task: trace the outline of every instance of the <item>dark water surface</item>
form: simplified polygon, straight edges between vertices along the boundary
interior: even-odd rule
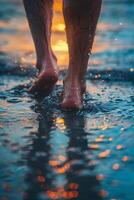
[[[87,74],[87,92],[84,98],[84,105],[82,109],[76,113],[72,112],[65,112],[60,108],[60,104],[62,97],[62,82],[59,81],[55,89],[49,96],[42,99],[38,99],[34,97],[27,92],[36,71],[33,65],[35,58],[33,46],[25,19],[23,7],[20,1],[14,0],[0,0],[0,90],[0,200],[42,200],[59,199],[98,200],[134,200],[134,138],[133,140],[134,129],[134,29],[133,1],[104,1],[102,9],[102,13],[99,24],[93,54],[89,63],[90,69]],[[65,40],[64,29],[61,13],[59,6],[60,1],[56,1],[55,11],[55,22],[53,28],[53,47],[59,59],[59,64],[61,69],[61,74],[60,78],[63,79],[64,73],[62,70],[67,66],[67,52]]]

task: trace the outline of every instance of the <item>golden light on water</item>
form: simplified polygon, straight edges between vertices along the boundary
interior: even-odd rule
[[[105,190],[103,189],[99,191],[99,195],[102,197],[107,197],[108,196],[108,192]]]
[[[63,167],[59,167],[55,168],[55,172],[59,174],[63,174],[69,170],[70,168],[70,164],[69,163],[65,163]]]
[[[58,187],[60,188],[56,188],[56,190],[48,190],[47,192],[47,196],[51,199],[59,199],[63,198],[68,199],[73,199],[77,198],[79,194],[78,191],[73,190],[71,191],[67,191],[62,187]]]
[[[37,178],[38,182],[43,183],[45,182],[45,177],[43,176],[38,176]]]
[[[65,24],[64,23],[60,23],[60,22],[57,24],[53,22],[53,27],[52,28],[53,32],[57,32],[58,31],[62,33],[64,30],[65,32]]]
[[[122,159],[123,162],[127,162],[129,160],[128,156],[124,156]]]
[[[58,166],[59,163],[58,162],[54,160],[50,160],[49,163],[50,166],[54,167]]]
[[[112,168],[115,170],[119,170],[120,169],[120,165],[118,163],[114,163],[116,164],[113,164]]]
[[[58,40],[60,41],[56,42],[57,43],[53,45],[53,50],[59,52],[59,51],[62,52],[68,52],[68,48],[67,43],[63,40]]]
[[[121,145],[117,145],[116,149],[119,150],[120,150],[124,147]]]
[[[65,123],[63,118],[58,117],[58,118],[55,119],[55,123],[57,127],[58,128],[59,128],[61,132],[65,130],[66,128]]]
[[[65,162],[67,158],[65,156],[61,155],[58,156],[58,157],[60,161],[61,161]]]
[[[111,152],[111,150],[106,150],[104,151],[99,154],[99,158],[105,158],[109,156]]]
[[[99,149],[99,145],[97,144],[92,144],[88,147],[91,149],[95,150]]]
[[[0,128],[3,128],[3,124],[1,122],[0,124]]]
[[[106,177],[102,174],[98,174],[96,177],[96,179],[99,181],[101,181]]]

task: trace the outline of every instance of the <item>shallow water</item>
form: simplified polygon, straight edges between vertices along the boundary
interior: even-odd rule
[[[0,8],[0,43],[1,47],[0,56],[0,153],[1,157],[0,162],[0,200],[23,200],[21,199],[32,200],[69,199],[88,200],[134,200],[134,194],[133,190],[134,180],[134,143],[133,139],[134,127],[134,59],[133,55],[134,51],[134,47],[133,40],[134,36],[133,17],[133,9],[131,1],[104,1],[102,9],[102,13],[98,27],[93,54],[89,63],[90,69],[87,73],[87,92],[84,97],[84,106],[79,112],[64,112],[60,107],[62,88],[61,80],[59,81],[55,89],[49,96],[42,99],[38,99],[28,94],[27,91],[36,72],[33,64],[35,59],[34,50],[25,20],[24,11],[21,3],[16,0],[0,0],[1,5]],[[55,6],[55,22],[53,26],[53,47],[59,59],[59,63],[61,71],[60,79],[62,80],[64,75],[64,70],[67,65],[67,50],[63,31],[64,27],[58,0]]]

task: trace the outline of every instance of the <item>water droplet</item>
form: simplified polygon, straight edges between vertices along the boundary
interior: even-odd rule
[[[114,139],[111,137],[107,140],[112,141]]]
[[[128,156],[124,156],[122,159],[123,162],[127,162],[129,160]]]
[[[121,145],[117,145],[116,149],[119,150],[120,150],[124,147]]]
[[[105,190],[103,189],[99,191],[99,195],[102,197],[107,197],[108,196],[108,192]]]
[[[120,169],[120,165],[118,163],[114,163],[116,164],[113,164],[112,168],[115,170],[119,170]]]
[[[134,68],[130,68],[129,70],[130,72],[134,72]]]
[[[109,155],[111,152],[111,150],[106,150],[102,152],[99,154],[100,159],[101,158],[106,158],[108,155],[109,157]]]
[[[100,181],[104,179],[104,175],[102,174],[98,174],[96,177],[97,180]]]
[[[38,176],[37,178],[38,182],[43,183],[45,182],[45,177],[43,176]]]
[[[92,144],[88,147],[91,149],[95,150],[99,149],[99,145],[97,144]]]

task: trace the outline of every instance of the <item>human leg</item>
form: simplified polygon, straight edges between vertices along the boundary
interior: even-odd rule
[[[68,71],[66,77],[64,81],[64,96],[62,104],[61,104],[63,108],[80,108],[82,105],[82,94],[85,89],[85,73],[86,73],[89,56],[90,55],[93,43],[96,27],[100,12],[101,4],[101,0],[76,0],[78,1],[70,0],[64,0],[63,11],[66,27],[67,40],[69,49],[69,64]]]
[[[39,70],[39,75],[37,80],[31,89],[31,91],[41,92],[45,91],[49,89],[54,85],[58,78],[57,76],[56,59],[51,47],[51,40],[50,42],[51,36],[51,30],[53,11],[53,0],[23,0],[26,13],[28,19],[29,25],[32,35],[35,47],[37,59],[37,61],[36,65]]]

